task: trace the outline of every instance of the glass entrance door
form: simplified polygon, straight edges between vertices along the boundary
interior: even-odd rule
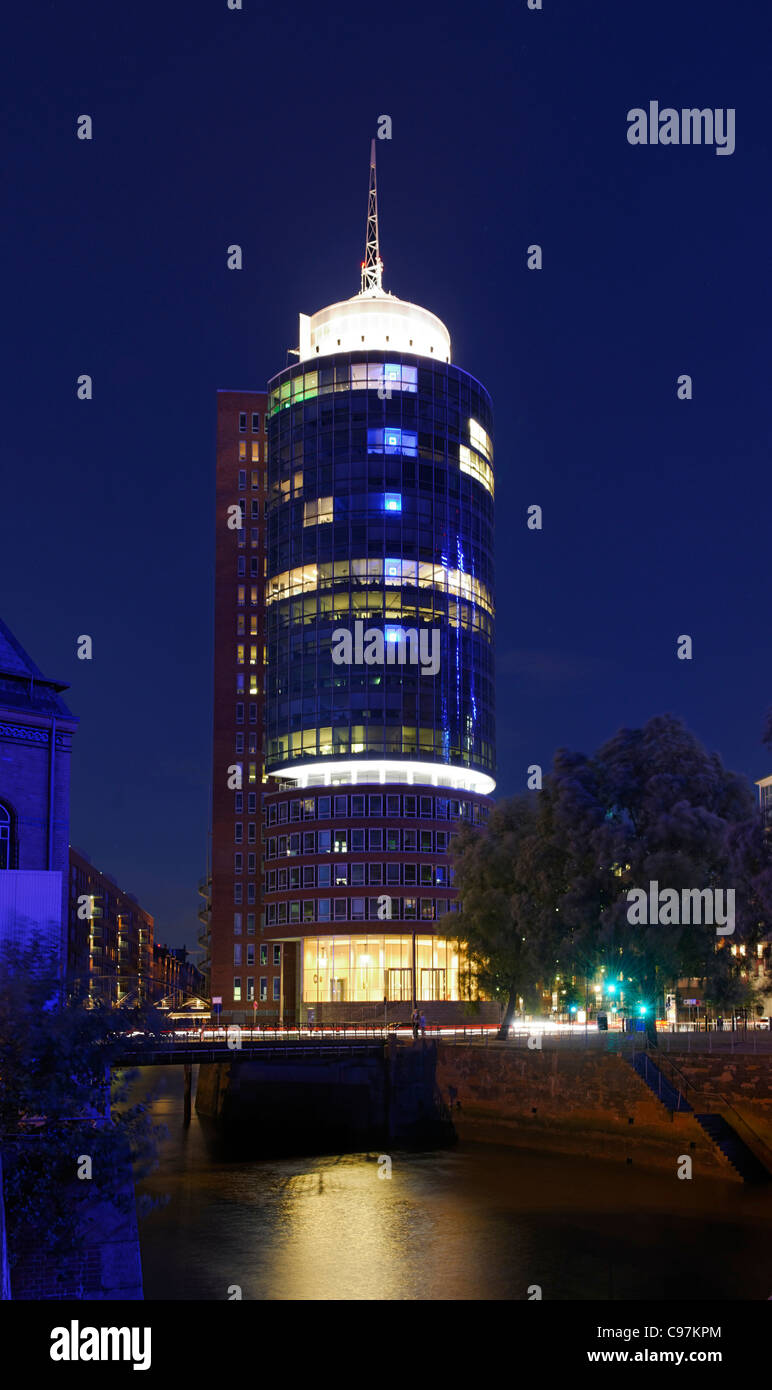
[[[446,973],[445,969],[437,969],[421,968],[421,985],[420,1000],[425,1001],[437,1001],[446,999],[445,986]]]
[[[387,999],[395,1001],[408,1002],[412,1001],[412,970],[408,968],[389,968],[386,973],[387,977]]]

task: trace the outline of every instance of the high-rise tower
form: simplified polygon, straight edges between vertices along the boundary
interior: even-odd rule
[[[285,1018],[357,1016],[392,1003],[397,1013],[412,999],[449,1006],[474,988],[453,935],[454,888],[447,848],[458,821],[483,822],[494,783],[493,425],[490,397],[477,380],[451,363],[450,336],[437,316],[382,289],[374,142],[371,153],[366,244],[359,294],[300,318],[298,360],[269,381],[265,615],[264,941],[284,943],[280,996]]]

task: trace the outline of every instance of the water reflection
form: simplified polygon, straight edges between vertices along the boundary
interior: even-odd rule
[[[674,1176],[573,1158],[478,1145],[424,1154],[394,1154],[391,1180],[379,1177],[378,1154],[263,1161],[228,1160],[211,1129],[194,1116],[189,1130],[182,1130],[182,1069],[166,1068],[158,1078],[164,1088],[152,1108],[169,1129],[159,1168],[142,1187],[151,1194],[169,1193],[169,1204],[142,1222],[141,1237],[146,1299],[228,1299],[230,1286],[239,1285],[244,1299],[313,1300],[404,1300],[527,1299],[529,1286],[540,1284],[545,1299],[766,1299],[772,1292],[770,1257],[770,1203],[768,1194],[714,1181],[681,1182]]]

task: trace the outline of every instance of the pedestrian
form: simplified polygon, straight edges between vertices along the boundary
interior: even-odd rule
[[[420,1022],[421,1036],[425,1038],[426,1034],[426,1022],[425,1015],[423,1011],[421,1011],[420,1016]]]
[[[419,1022],[419,1014],[417,1008],[414,1008],[411,1017],[412,1030],[414,1039],[417,1040],[418,1036]]]

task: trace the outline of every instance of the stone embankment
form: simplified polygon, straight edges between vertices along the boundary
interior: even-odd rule
[[[682,1154],[692,1158],[694,1175],[740,1182],[739,1176],[704,1132],[693,1114],[670,1111],[660,1102],[623,1056],[608,1052],[530,1049],[505,1043],[484,1046],[439,1043],[436,1080],[460,1139],[509,1144],[539,1150],[568,1153],[676,1170]],[[694,1078],[731,1092],[731,1103],[750,1106],[754,1124],[772,1119],[771,1061],[769,1057],[728,1059],[668,1054],[679,1066],[690,1067]]]

